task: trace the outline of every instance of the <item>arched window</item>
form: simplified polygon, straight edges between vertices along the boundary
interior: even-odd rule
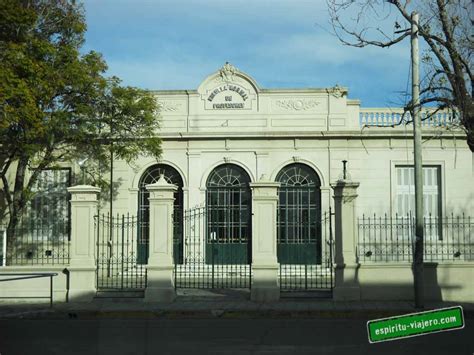
[[[182,225],[183,215],[183,181],[180,175],[176,169],[168,165],[162,164],[158,164],[152,166],[145,171],[140,180],[139,187],[138,219],[139,223],[138,230],[139,230],[137,252],[137,259],[138,263],[146,264],[148,259],[149,229],[149,193],[146,189],[146,185],[157,182],[162,174],[167,182],[176,185],[178,188],[174,195],[174,209],[173,214],[174,238],[174,259],[175,263],[183,263],[183,229]]]
[[[277,174],[276,181],[282,183],[279,190],[278,231],[277,237],[278,249],[278,256],[280,263],[289,264],[301,264],[317,262],[319,263],[321,259],[321,208],[320,179],[314,170],[304,164],[296,163],[285,167]]]
[[[207,181],[207,198],[206,202],[207,208],[207,237],[206,262],[210,263],[213,257],[212,263],[227,264],[244,264],[249,263],[251,256],[250,250],[251,242],[251,196],[249,184],[251,179],[246,172],[239,166],[232,164],[225,164],[215,168],[211,173]],[[210,246],[214,243],[215,244],[212,252]]]

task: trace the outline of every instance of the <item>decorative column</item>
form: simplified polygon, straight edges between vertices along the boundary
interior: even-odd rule
[[[88,185],[78,185],[67,189],[71,196],[71,230],[70,261],[68,269],[69,273],[69,291],[68,296],[69,300],[79,302],[83,301],[85,302],[90,301],[96,296],[96,245],[94,229],[94,219],[97,214],[98,208],[98,195],[101,189]]]
[[[358,278],[358,269],[359,265],[357,261],[356,252],[357,228],[355,203],[356,205],[357,191],[359,183],[342,179],[330,185],[334,189],[335,212],[335,286],[333,293],[334,301],[360,300],[360,288]]]
[[[268,181],[263,174],[259,181],[250,184],[252,191],[252,265],[253,275],[251,289],[251,300],[261,302],[275,301],[280,299],[280,291],[278,275],[279,264],[277,258],[277,213],[278,191],[280,183]]]
[[[173,258],[173,220],[174,194],[178,187],[167,182],[162,174],[156,183],[145,185],[150,194],[149,199],[149,255],[147,267],[147,287],[145,291],[145,302],[172,302],[176,296],[173,274],[174,265]]]

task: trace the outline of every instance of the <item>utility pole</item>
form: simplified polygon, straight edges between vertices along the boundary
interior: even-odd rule
[[[114,222],[113,215],[113,189],[114,191],[113,184],[114,175],[113,173],[114,165],[113,138],[113,119],[111,116],[110,127],[110,169],[110,188],[109,192],[110,196],[109,206],[110,214],[110,232],[109,241],[110,253],[111,259],[113,256],[113,220]],[[117,224],[118,222],[118,215],[117,217]]]
[[[423,227],[423,177],[422,154],[422,139],[420,111],[419,86],[419,59],[418,36],[418,23],[419,15],[414,11],[411,16],[411,49],[412,71],[412,112],[414,135],[414,161],[415,183],[415,221],[416,225],[415,232],[415,240],[413,260],[414,287],[415,303],[416,308],[424,308],[424,278],[423,255],[424,244]]]

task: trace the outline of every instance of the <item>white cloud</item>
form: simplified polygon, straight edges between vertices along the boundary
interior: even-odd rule
[[[337,38],[328,34],[314,34],[304,33],[302,34],[292,34],[279,38],[272,38],[264,43],[259,44],[255,49],[255,53],[262,57],[272,57],[276,55],[283,60],[289,57],[295,60],[300,60],[304,62],[316,62],[322,64],[327,64],[340,65],[350,63],[369,63],[373,65],[384,67],[398,64],[399,62],[409,58],[410,53],[408,44],[401,44],[397,47],[386,49],[372,47],[360,48],[345,46],[339,42]]]
[[[213,0],[192,1],[188,0],[153,0],[141,1],[110,0],[97,2],[86,1],[89,29],[86,46],[102,52],[109,65],[109,74],[121,77],[125,84],[152,89],[195,89],[206,76],[216,70],[227,60],[252,76],[264,87],[312,87],[328,86],[336,84],[350,85],[351,97],[372,98],[388,96],[399,88],[405,88],[410,53],[408,40],[390,49],[368,47],[361,49],[342,45],[337,38],[328,33],[328,16],[325,1],[303,0],[235,0],[231,1]]]

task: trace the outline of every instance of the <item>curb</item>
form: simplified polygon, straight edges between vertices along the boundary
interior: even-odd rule
[[[290,310],[223,310],[221,309],[209,310],[123,310],[57,310],[36,310],[13,312],[9,314],[0,314],[0,320],[13,319],[35,320],[46,319],[69,319],[73,320],[108,319],[122,318],[131,319],[207,319],[211,318],[218,319],[248,319],[271,318],[302,319],[322,318],[359,319],[372,319],[381,318],[404,314],[413,312],[413,310],[403,309],[395,310],[306,310],[302,311]],[[474,318],[474,310],[463,311],[466,318]]]

